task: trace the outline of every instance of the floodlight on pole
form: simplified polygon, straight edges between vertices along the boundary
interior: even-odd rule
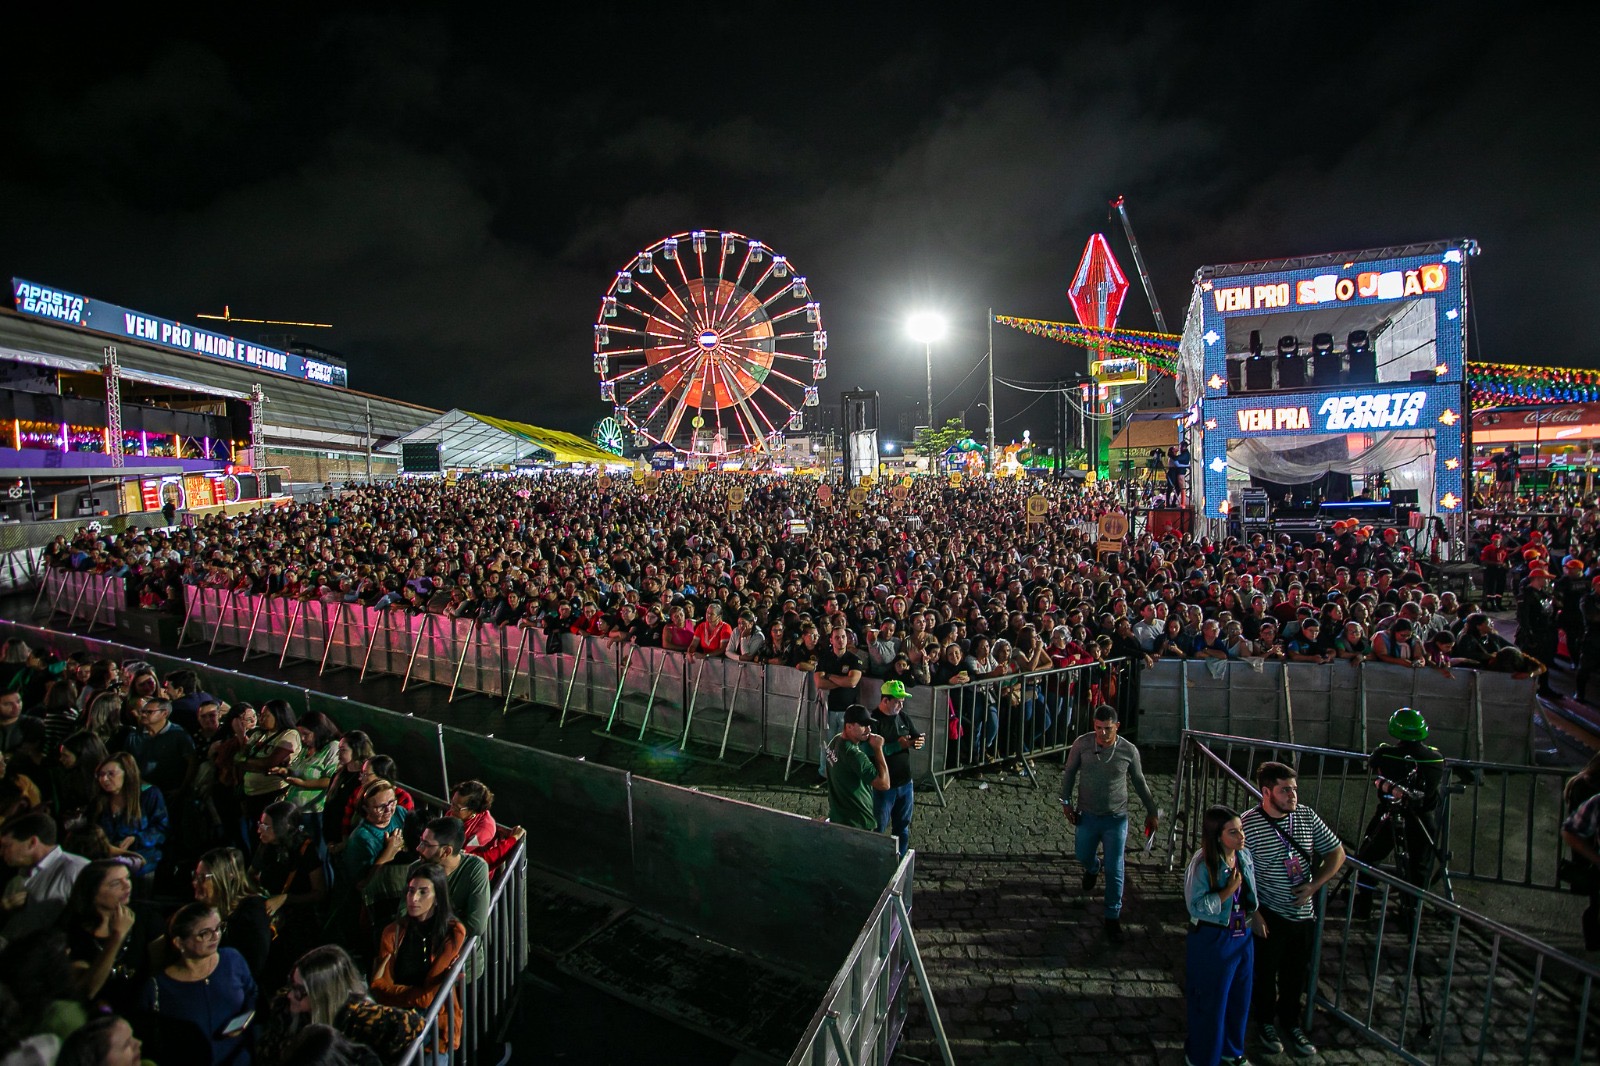
[[[907,331],[914,340],[924,343],[925,352],[927,391],[927,418],[930,431],[935,429],[932,395],[931,346],[933,342],[944,339],[947,332],[947,320],[936,312],[923,311],[912,314],[907,321]]]

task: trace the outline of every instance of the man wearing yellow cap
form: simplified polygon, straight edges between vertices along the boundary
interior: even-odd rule
[[[879,703],[873,712],[871,730],[883,738],[883,752],[889,773],[889,789],[873,794],[879,832],[888,832],[891,828],[899,843],[899,852],[903,857],[909,846],[909,833],[914,805],[914,789],[909,751],[923,747],[926,736],[916,730],[903,708],[909,691],[901,680],[890,679],[883,684]]]

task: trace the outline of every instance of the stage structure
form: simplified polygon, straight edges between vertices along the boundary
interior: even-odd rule
[[[1197,271],[1179,353],[1178,382],[1181,401],[1189,408],[1199,470],[1192,479],[1191,500],[1198,514],[1220,520],[1239,508],[1245,489],[1265,490],[1312,522],[1374,503],[1375,522],[1395,522],[1394,504],[1416,508],[1420,515],[1461,516],[1465,506],[1463,430],[1468,409],[1465,381],[1467,262],[1478,251],[1475,241],[1455,240],[1317,256],[1204,267]]]

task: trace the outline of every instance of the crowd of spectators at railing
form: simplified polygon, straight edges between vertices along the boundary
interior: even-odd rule
[[[456,783],[447,801],[410,793],[398,783],[406,771],[361,731],[345,731],[321,712],[298,715],[284,700],[229,706],[206,691],[191,670],[159,678],[149,666],[72,654],[62,658],[13,638],[0,651],[0,1013],[0,1061],[9,1066],[132,1064],[143,1058],[166,1064],[397,1063],[423,1032],[423,1014],[443,995],[437,1050],[460,1045],[461,1006],[445,982],[470,937],[485,934],[494,879],[514,853],[523,831],[494,822],[492,790],[475,779]]]
[[[1257,533],[1246,537],[1137,536],[1114,555],[1096,554],[1095,519],[1125,504],[1119,486],[1006,479],[953,486],[916,478],[900,498],[882,484],[855,510],[840,492],[824,502],[814,481],[738,475],[664,478],[652,493],[621,477],[604,490],[589,476],[551,475],[501,479],[409,480],[353,488],[318,502],[203,519],[195,526],[111,536],[89,529],[46,548],[47,565],[124,577],[131,602],[183,611],[187,586],[422,612],[534,631],[548,642],[568,632],[678,651],[811,668],[832,629],[843,628],[871,675],[924,684],[938,679],[945,646],[957,642],[966,661],[982,636],[1002,674],[1117,658],[1147,666],[1162,658],[1380,661],[1442,670],[1480,668],[1541,677],[1556,653],[1556,631],[1566,629],[1572,658],[1590,630],[1600,653],[1600,591],[1586,631],[1582,604],[1600,573],[1593,520],[1553,519],[1484,529],[1468,550],[1483,551],[1490,587],[1509,587],[1521,612],[1518,643],[1503,639],[1475,605],[1437,587],[1400,530],[1364,527],[1349,519],[1305,544]],[[1043,494],[1051,509],[1041,523],[1026,522],[1025,500]],[[745,491],[737,507],[728,500],[734,485]]]

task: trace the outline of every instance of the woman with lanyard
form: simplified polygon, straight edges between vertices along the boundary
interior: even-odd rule
[[[339,739],[336,749],[336,768],[326,793],[322,817],[322,835],[329,847],[345,840],[344,818],[350,799],[360,790],[365,763],[377,752],[366,732],[352,729]]]
[[[1186,992],[1188,1035],[1184,1049],[1189,1066],[1216,1066],[1220,1063],[1245,1064],[1244,1048],[1253,977],[1254,948],[1251,925],[1256,920],[1257,898],[1253,859],[1245,844],[1239,814],[1224,806],[1212,806],[1204,812],[1201,847],[1188,864],[1184,887],[1191,922],[1186,942]]]

